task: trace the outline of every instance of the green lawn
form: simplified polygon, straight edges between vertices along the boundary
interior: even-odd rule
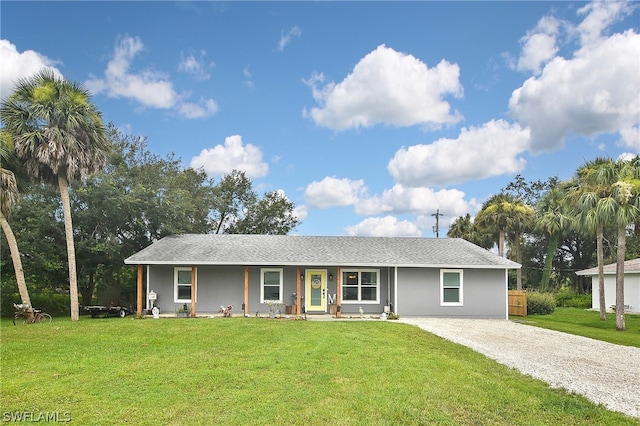
[[[7,319],[1,322],[0,375],[2,387],[0,405],[3,418],[16,413],[55,413],[80,425],[136,424],[153,425],[275,424],[410,425],[636,425],[640,422],[591,403],[585,398],[550,388],[544,383],[522,375],[475,352],[404,324],[368,321],[324,322],[234,318],[135,320],[129,318],[93,319],[84,318],[78,323],[56,318],[52,324],[14,326]]]
[[[587,337],[612,343],[629,346],[640,347],[640,315],[625,315],[625,331],[617,331],[615,323],[615,315],[611,313],[607,313],[607,321],[602,321],[599,317],[599,312],[589,310],[574,308],[556,308],[553,314],[545,315],[533,315],[525,317],[520,317],[512,316],[511,319],[518,322]]]

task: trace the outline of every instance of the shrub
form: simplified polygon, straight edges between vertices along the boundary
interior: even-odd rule
[[[30,294],[31,303],[34,308],[42,310],[54,316],[64,316],[69,315],[70,309],[70,304],[69,295],[63,294]],[[15,310],[13,306],[14,303],[22,303],[18,293],[14,293],[12,294],[2,294],[0,309],[2,317],[13,317]]]
[[[579,308],[584,309],[591,308],[592,302],[592,296],[589,294],[577,294],[571,289],[564,287],[555,294],[556,306],[561,307],[566,307]]]
[[[554,295],[550,293],[529,292],[527,295],[527,315],[545,315],[553,313],[555,309],[556,303]]]

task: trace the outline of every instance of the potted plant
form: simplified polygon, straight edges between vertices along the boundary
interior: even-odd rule
[[[282,312],[283,303],[282,303],[278,301],[270,300],[266,302],[269,307],[269,316],[271,319],[280,317]]]
[[[184,305],[176,309],[176,317],[188,317],[191,310],[189,306],[186,304],[184,304]]]

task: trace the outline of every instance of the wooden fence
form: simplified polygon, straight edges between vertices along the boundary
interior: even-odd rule
[[[527,308],[526,291],[510,290],[508,292],[508,311],[509,315],[522,316],[527,316]]]

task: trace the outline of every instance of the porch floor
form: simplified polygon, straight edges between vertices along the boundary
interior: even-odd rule
[[[344,314],[338,319],[335,315],[327,314],[317,314],[290,315],[282,315],[279,319],[299,320],[316,321],[327,321],[368,320],[380,320],[379,316],[375,315],[369,315],[365,314],[361,318],[359,314]],[[222,314],[217,312],[215,313],[208,313],[205,312],[201,313],[197,313],[195,318],[223,318]],[[163,319],[168,318],[186,318],[184,317],[178,317],[173,313],[162,313],[158,316]],[[259,318],[269,319],[269,314],[260,314]],[[232,314],[232,317],[239,318],[243,317],[241,313]],[[144,315],[145,318],[153,318],[153,315]],[[255,315],[249,315],[249,318],[255,318]]]

